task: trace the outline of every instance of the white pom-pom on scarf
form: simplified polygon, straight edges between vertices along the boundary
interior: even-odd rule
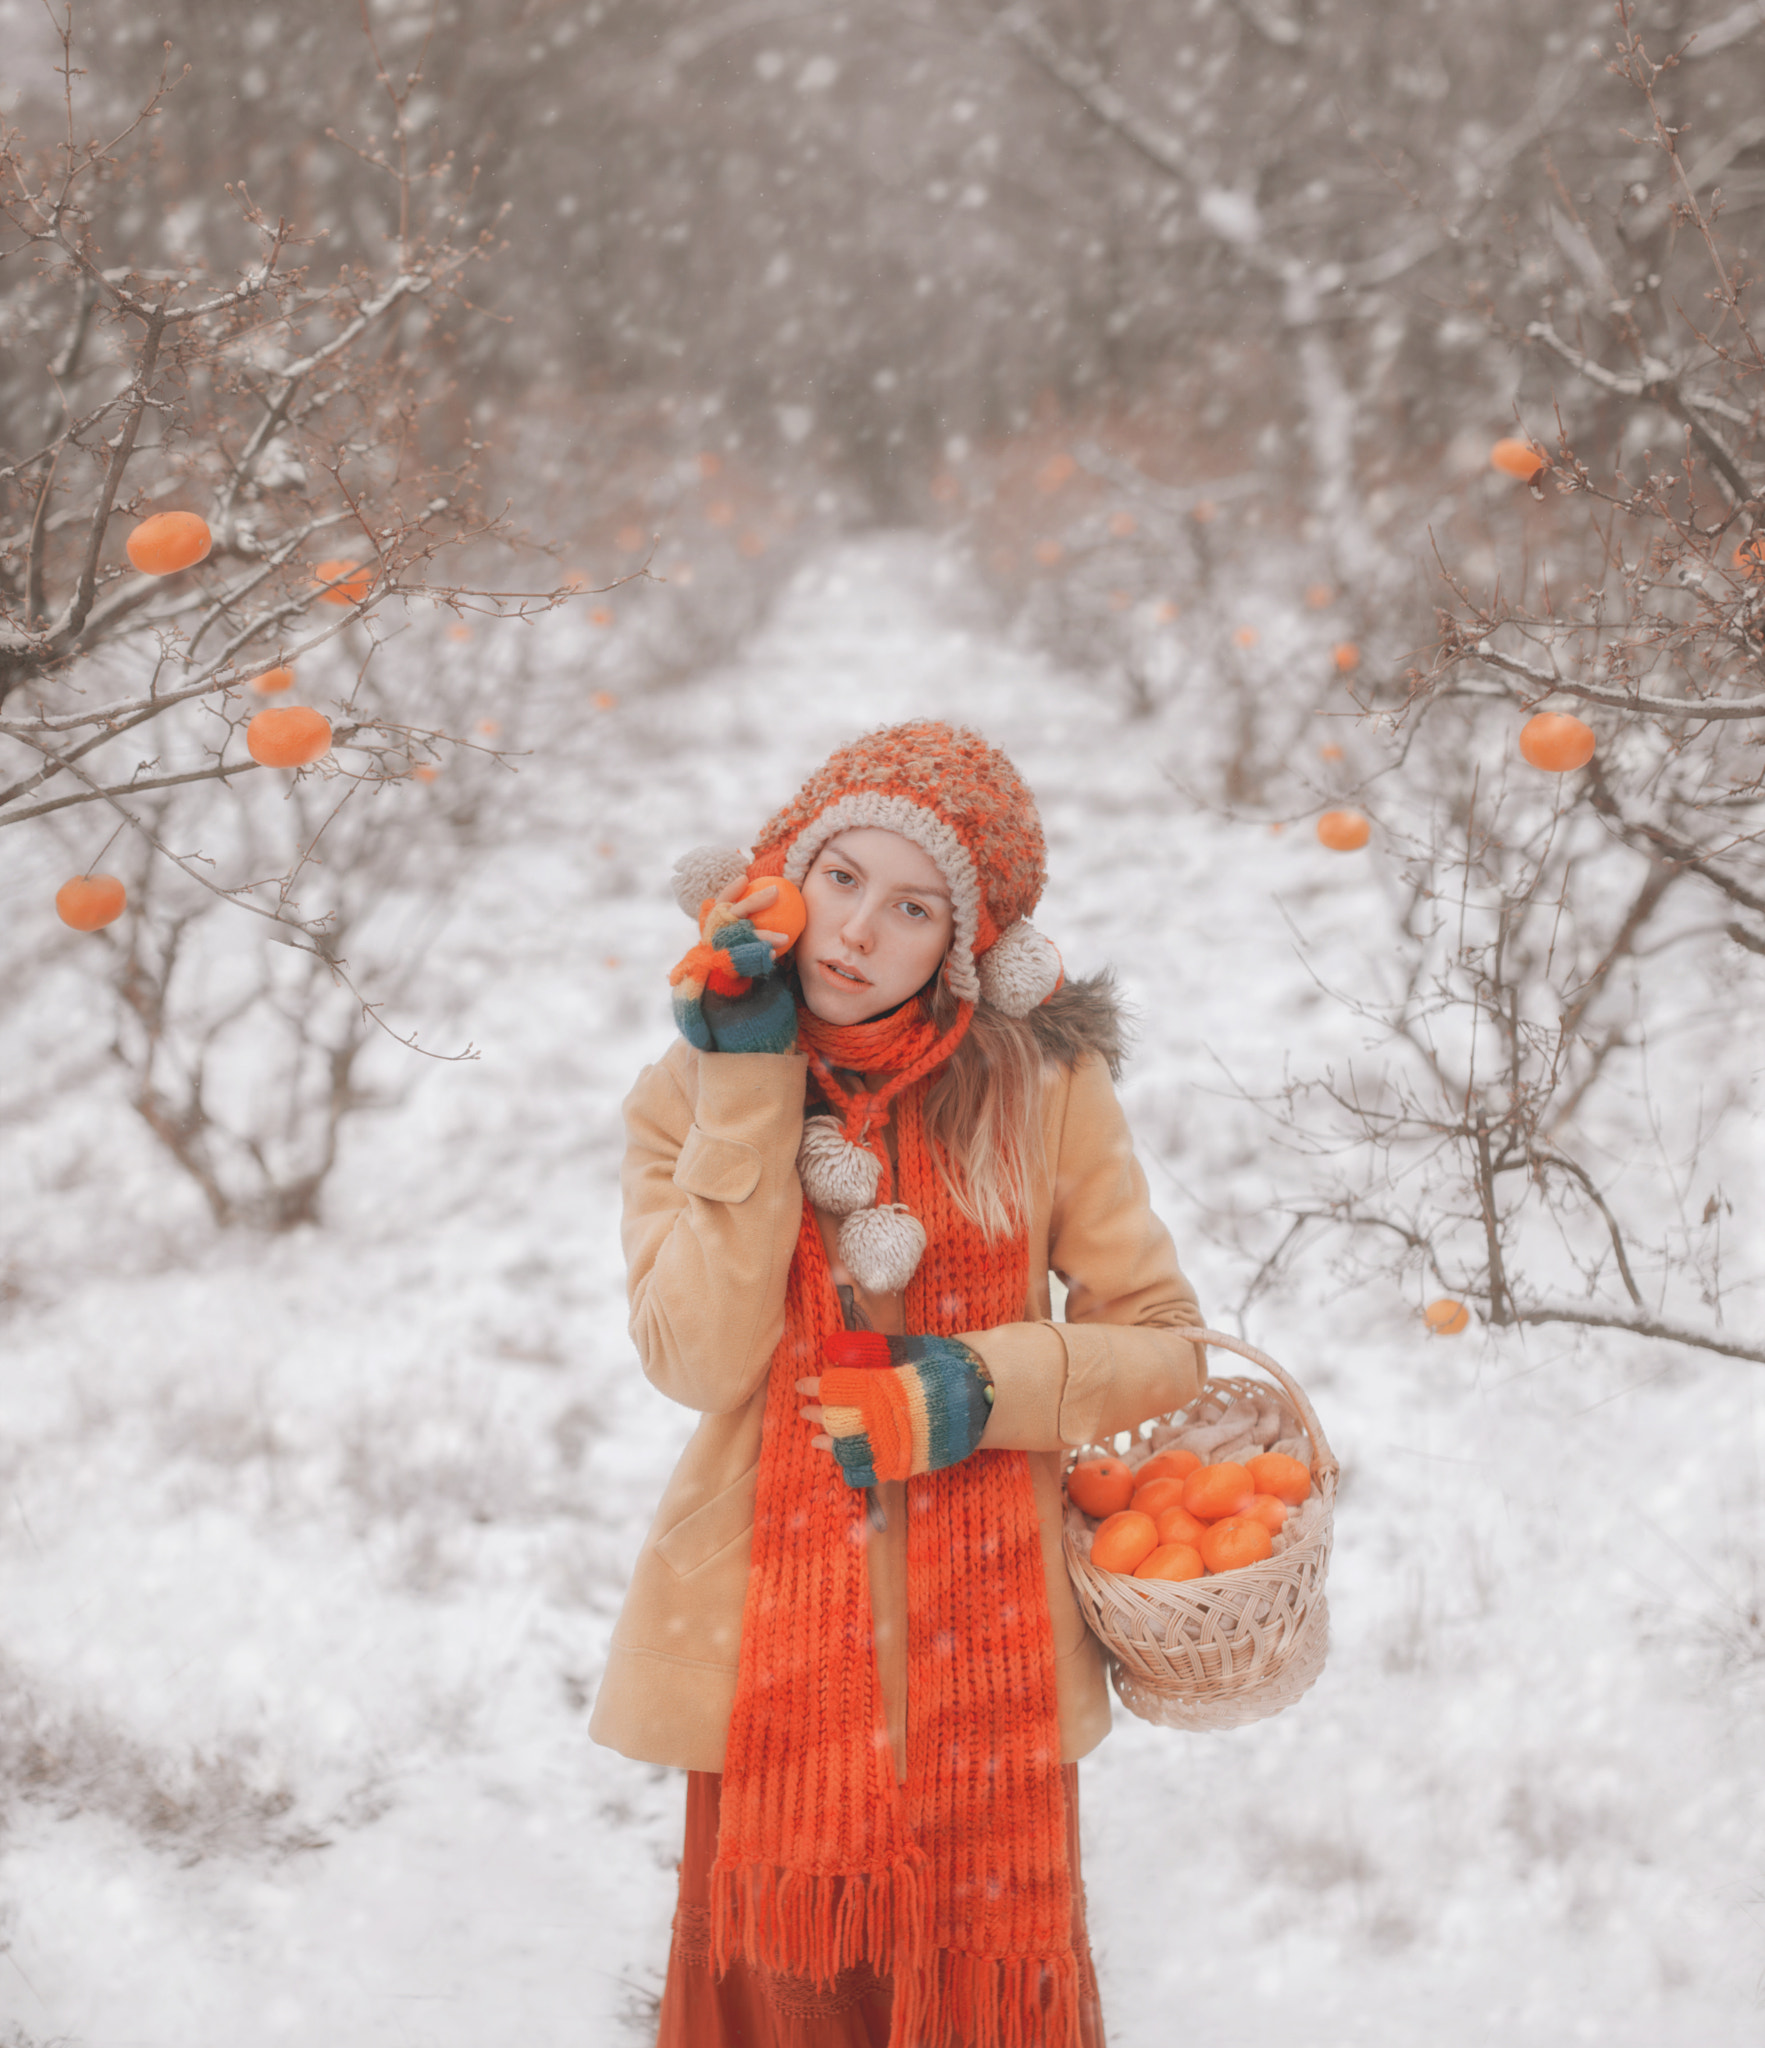
[[[1025,1017],[1057,990],[1063,974],[1059,951],[1026,920],[1020,920],[1010,926],[976,963],[982,1000],[1006,1016]]]
[[[838,1237],[840,1254],[856,1281],[869,1294],[893,1294],[904,1289],[916,1270],[927,1243],[925,1228],[905,1205],[895,1204],[858,1210],[844,1218]]]
[[[749,857],[735,847],[699,846],[682,855],[674,865],[672,878],[676,899],[683,911],[696,922],[702,903],[745,874]]]
[[[880,1179],[880,1163],[873,1152],[846,1139],[839,1121],[826,1115],[806,1118],[796,1164],[804,1191],[813,1207],[843,1217],[874,1204]]]

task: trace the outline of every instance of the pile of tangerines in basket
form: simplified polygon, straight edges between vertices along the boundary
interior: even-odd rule
[[[1096,1567],[1146,1580],[1185,1581],[1267,1560],[1290,1511],[1311,1493],[1311,1475],[1305,1463],[1281,1452],[1269,1452],[1238,1462],[1204,1464],[1194,1451],[1170,1448],[1134,1467],[1112,1456],[1075,1464],[1067,1478],[1067,1494],[1086,1516],[1098,1519],[1089,1554]]]

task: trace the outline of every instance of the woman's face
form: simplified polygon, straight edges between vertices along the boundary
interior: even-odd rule
[[[951,899],[936,864],[921,848],[897,833],[877,827],[842,831],[820,851],[802,884],[808,919],[795,952],[804,1000],[814,1016],[833,1024],[859,1023],[899,1004],[920,988],[936,971],[954,934]]]

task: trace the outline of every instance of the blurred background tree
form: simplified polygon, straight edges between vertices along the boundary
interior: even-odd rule
[[[96,232],[137,263],[240,269],[253,248],[226,181],[310,239],[315,280],[383,264],[400,225],[384,88],[361,54],[365,23],[394,74],[421,73],[404,109],[413,161],[446,165],[463,236],[491,230],[512,246],[427,342],[443,371],[420,430],[431,455],[465,447],[561,565],[592,586],[647,563],[662,582],[606,607],[597,679],[629,690],[700,672],[753,625],[790,569],[832,532],[868,522],[930,526],[962,552],[1005,626],[1049,650],[1162,747],[1186,798],[1280,825],[1346,805],[1366,814],[1393,908],[1374,953],[1406,964],[1378,1019],[1380,1089],[1415,1050],[1413,1003],[1507,1053],[1493,1070],[1438,1060],[1418,1138],[1450,1166],[1402,1215],[1308,1167],[1292,1215],[1346,1225],[1383,1272],[1466,1299],[1497,1322],[1547,1310],[1706,1335],[1724,1315],[1711,1259],[1677,1223],[1644,1260],[1615,1210],[1617,1182],[1677,1160],[1692,1209],[1725,1215],[1695,1143],[1647,1129],[1636,1063],[1688,986],[1719,1011],[1754,970],[1765,885],[1751,868],[1754,722],[1742,708],[1691,731],[1660,700],[1662,659],[1742,704],[1757,672],[1750,556],[1760,470],[1744,280],[1765,186],[1765,16],[1753,2],[1561,0],[1457,10],[1421,0],[1058,0],[818,6],[807,0],[317,0],[296,10],[94,0],[79,19],[94,103],[122,117],[172,54],[191,71],[165,105],[136,183],[114,192]],[[1512,743],[1524,714],[1580,701],[1601,745],[1593,770],[1529,785]],[[1350,1140],[1373,1178],[1392,1168],[1385,1108],[1358,1087],[1304,1136]],[[1513,1260],[1534,1230],[1565,1231],[1548,1283],[1514,1285]],[[1489,466],[1502,435],[1550,454],[1529,482]],[[1501,942],[1428,924],[1455,891]],[[11,8],[20,47],[43,31]]]

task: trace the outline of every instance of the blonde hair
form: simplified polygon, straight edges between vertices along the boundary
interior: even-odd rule
[[[976,1008],[967,1033],[931,1081],[925,1102],[924,1127],[940,1176],[958,1208],[991,1239],[1010,1238],[1028,1226],[1034,1180],[1045,1161],[1041,1109],[1045,1054],[1031,1023],[983,1005]],[[954,1022],[959,1006],[940,973],[918,999],[924,1013],[942,1029]]]

